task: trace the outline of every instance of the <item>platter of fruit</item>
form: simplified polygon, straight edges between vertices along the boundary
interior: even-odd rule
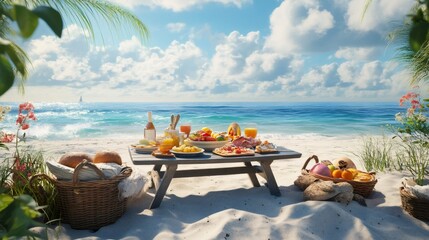
[[[224,146],[225,144],[229,142],[229,139],[226,133],[221,133],[213,132],[210,128],[206,127],[202,128],[202,129],[192,133],[188,136],[190,137],[184,141],[186,145],[191,146],[195,146],[201,148],[202,148],[207,151],[212,151],[216,148]]]
[[[178,147],[174,147],[169,151],[172,153],[177,157],[196,157],[201,155],[204,153],[204,149],[195,146],[191,146],[184,144]]]
[[[354,188],[354,192],[363,196],[368,197],[372,191],[377,181],[375,173],[371,173],[358,170],[352,160],[346,157],[341,157],[337,159],[332,162],[328,160],[324,160],[319,163],[317,156],[313,155],[312,157],[308,158],[304,165],[302,169],[302,174],[309,174],[313,176],[322,180],[332,181],[336,183],[339,182],[347,182],[351,184]],[[306,169],[308,162],[313,159],[315,160],[316,164],[312,166],[310,170]]]
[[[235,146],[234,144],[230,143],[227,144],[221,147],[214,149],[213,152],[214,154],[226,157],[246,156],[253,156],[255,153],[253,149],[243,147],[239,146]]]
[[[141,139],[138,144],[133,144],[132,143],[131,148],[133,148],[136,153],[146,154],[150,154],[151,153],[155,150],[157,149],[157,145],[155,141],[150,141],[145,139]]]

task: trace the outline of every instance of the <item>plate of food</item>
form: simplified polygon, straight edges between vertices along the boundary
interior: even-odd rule
[[[194,141],[189,139],[185,141],[185,145],[200,147],[198,148],[202,148],[206,151],[212,152],[216,147],[217,148],[221,147],[228,143],[230,141]]]
[[[157,149],[156,143],[154,144],[142,144],[138,143],[140,144],[135,144],[131,145],[131,146],[137,154],[138,153],[145,154],[149,154],[153,152],[153,151]]]
[[[277,147],[274,144],[267,141],[265,141],[259,145],[258,144],[255,148],[255,152],[261,154],[277,153],[278,151]]]
[[[203,154],[205,150],[201,148],[195,146],[191,146],[184,144],[178,147],[174,147],[169,151],[172,153],[177,157],[195,157],[199,156]]]
[[[214,149],[213,152],[214,154],[225,157],[229,157],[246,156],[253,156],[255,153],[256,152],[252,149],[239,146],[236,146],[231,143],[232,144],[227,144],[219,148]]]

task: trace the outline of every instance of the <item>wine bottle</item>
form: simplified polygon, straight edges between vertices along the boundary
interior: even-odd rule
[[[150,141],[156,141],[156,130],[154,125],[152,121],[152,112],[149,111],[148,114],[148,121],[145,127],[144,132],[144,138]]]

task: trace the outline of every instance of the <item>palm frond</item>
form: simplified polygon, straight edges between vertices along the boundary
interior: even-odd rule
[[[362,13],[361,19],[362,21],[364,17],[372,1],[373,0],[366,0],[363,12]]]
[[[20,67],[16,67],[16,71],[19,73],[18,76],[19,77],[21,81],[19,81],[18,89],[20,93],[24,94],[24,85],[27,79],[28,75],[28,69],[26,63],[31,63],[31,62],[26,52],[15,43],[11,41],[11,45],[13,49],[18,62],[22,64],[24,64]]]
[[[395,58],[401,62],[405,63],[410,72],[412,76],[410,83],[411,85],[425,83],[425,82],[429,83],[429,43],[428,41],[423,44],[419,51],[415,52],[411,47],[410,42],[410,34],[413,22],[412,21],[411,16],[415,15],[419,7],[419,4],[416,4],[410,11],[407,19],[404,23],[389,34],[389,41],[393,43],[398,46]]]
[[[29,6],[48,5],[58,10],[64,18],[66,24],[73,22],[78,24],[81,27],[85,29],[89,32],[90,38],[94,40],[96,36],[104,39],[104,33],[98,29],[102,22],[107,24],[110,30],[120,34],[111,34],[111,36],[120,38],[121,34],[128,34],[134,33],[142,40],[147,40],[149,33],[148,29],[140,19],[128,10],[108,1],[94,0],[26,0],[26,2]]]

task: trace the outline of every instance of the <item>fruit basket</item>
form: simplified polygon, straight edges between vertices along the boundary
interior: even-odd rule
[[[59,205],[59,212],[62,222],[70,224],[71,228],[76,229],[80,229],[97,230],[102,227],[113,223],[122,216],[126,209],[126,199],[121,199],[118,187],[119,182],[131,175],[132,169],[128,167],[123,168],[121,173],[108,180],[101,170],[95,165],[85,160],[75,168],[72,181],[58,180],[47,175],[43,174],[38,174],[32,177],[30,181],[35,181],[45,179],[54,184],[57,192],[57,196],[56,200]],[[83,167],[87,167],[93,170],[100,176],[101,180],[85,181],[79,181],[79,172]]]
[[[425,221],[429,221],[429,201],[417,197],[413,195],[403,187],[400,188],[400,193],[402,205],[403,209],[409,213],[409,214],[418,219]]]
[[[358,194],[364,197],[368,197],[372,192],[377,182],[377,180],[375,177],[375,173],[368,173],[366,174],[370,174],[371,178],[369,181],[363,181],[345,180],[347,179],[329,177],[313,173],[310,173],[310,171],[306,169],[309,162],[314,159],[315,163],[319,163],[319,160],[317,156],[313,155],[307,159],[302,168],[301,173],[304,175],[309,174],[319,179],[327,181],[332,181],[336,183],[341,182],[346,182],[350,183],[353,187],[354,191],[354,193]],[[364,173],[365,172],[359,171],[360,172]]]

